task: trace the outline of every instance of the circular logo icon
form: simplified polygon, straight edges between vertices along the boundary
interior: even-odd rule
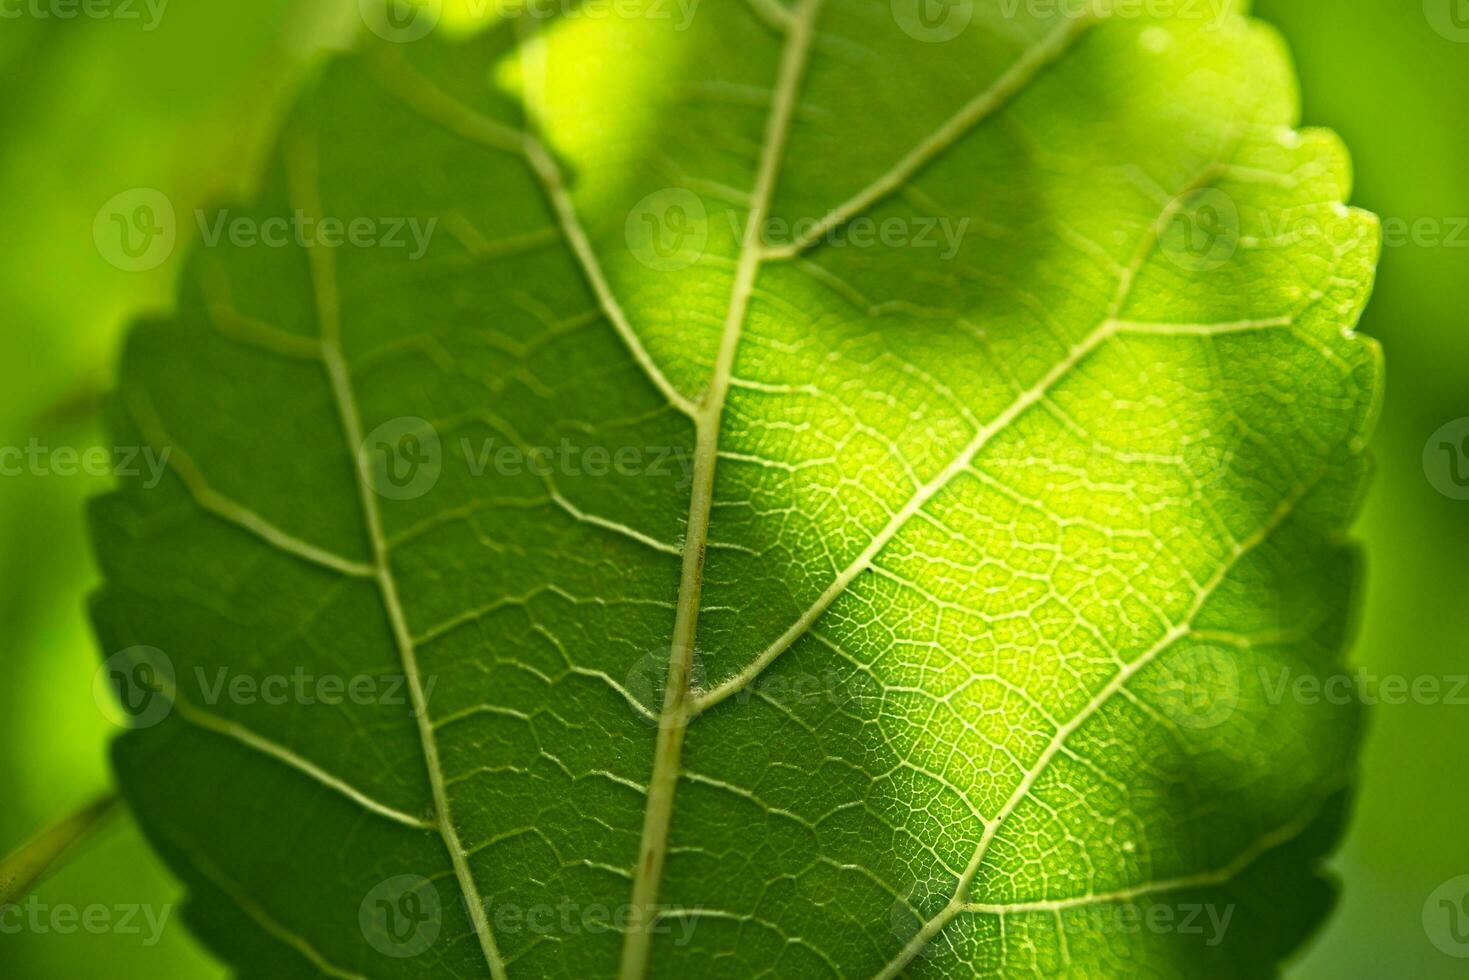
[[[648,652],[634,663],[627,676],[624,689],[629,697],[644,709],[636,713],[652,726],[660,723],[667,688],[671,657],[670,648],[659,648]],[[695,651],[691,668],[690,688],[696,691],[704,688],[705,674],[702,657]]]
[[[1182,447],[1181,456],[1188,474],[1202,488],[1216,485],[1229,474],[1238,457],[1238,439],[1232,439],[1227,444],[1214,439],[1205,438],[1189,442]]]
[[[434,488],[442,475],[443,465],[442,445],[435,427],[426,420],[415,417],[399,417],[378,426],[365,438],[359,452],[359,463],[371,487],[379,495],[390,500],[407,500],[422,497]]]
[[[409,43],[423,39],[433,31],[441,19],[443,11],[443,0],[358,0],[359,12],[365,24],[376,36],[393,43]]]
[[[1188,272],[1208,272],[1223,266],[1233,258],[1240,244],[1241,231],[1238,207],[1230,196],[1218,188],[1204,188],[1185,195],[1175,202],[1176,209],[1172,218],[1162,233],[1159,242],[1160,251],[1176,266]]]
[[[920,42],[937,43],[953,40],[967,28],[974,16],[974,0],[891,0],[891,12],[895,21],[905,34]]]
[[[1240,675],[1235,659],[1227,650],[1205,645],[1192,647],[1166,659],[1160,666],[1158,690],[1159,708],[1166,717],[1182,727],[1194,729],[1207,729],[1222,724],[1233,712],[1240,698]]]
[[[1448,40],[1458,43],[1469,43],[1469,0],[1423,0],[1424,13],[1429,23],[1435,31]]]
[[[94,673],[93,688],[94,699],[105,717],[121,728],[135,730],[152,727],[166,719],[172,713],[176,676],[172,661],[162,650],[148,646],[134,646],[114,654],[106,659]]]
[[[628,215],[625,228],[626,241],[635,258],[650,269],[661,272],[677,271],[688,267],[703,257],[709,238],[709,224],[706,209],[701,199],[689,190],[666,188],[648,195],[638,202]]]
[[[1430,437],[1423,449],[1422,462],[1424,472],[1432,486],[1446,497],[1457,500],[1469,500],[1469,418],[1460,418],[1443,426]]]
[[[114,196],[98,212],[94,220],[93,232],[94,242],[101,256],[111,265],[126,272],[144,272],[160,267],[172,254],[177,241],[177,225],[175,212],[171,201],[159,191],[149,188],[135,188]]]
[[[398,875],[379,883],[366,895],[359,908],[359,926],[368,943],[381,954],[394,958],[407,958],[419,955],[431,947],[438,938],[443,922],[441,899],[433,883],[422,875]]]
[[[1461,875],[1445,882],[1432,892],[1423,906],[1422,921],[1425,932],[1432,944],[1445,955],[1458,958],[1469,958],[1469,875]]]
[[[960,888],[958,878],[941,872],[916,882],[894,901],[890,908],[890,925],[895,937],[905,945],[916,937],[926,924],[939,914]],[[919,952],[920,957],[933,956],[937,951],[937,944],[923,943]]]

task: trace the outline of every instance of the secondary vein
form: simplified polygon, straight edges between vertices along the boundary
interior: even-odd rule
[[[988,822],[949,902],[914,935],[898,954],[875,976],[873,980],[895,980],[915,957],[958,915],[969,908],[968,894],[999,831],[1019,806],[1028,798],[1033,787],[1074,734],[1101,711],[1132,678],[1191,633],[1195,623],[1219,589],[1242,560],[1263,544],[1294,512],[1297,506],[1316,486],[1323,474],[1318,473],[1288,494],[1259,528],[1234,546],[1231,552],[1199,590],[1182,618],[1160,638],[1113,676],[1081,710],[1056,732],[992,820]]]
[[[525,163],[539,183],[557,220],[557,233],[565,239],[609,323],[649,380],[675,410],[692,417],[698,407],[673,384],[638,337],[604,273],[593,246],[577,214],[559,165],[535,133],[513,130],[460,103],[400,60],[373,64],[375,76],[385,91],[427,120],[467,140],[511,154]],[[527,50],[540,40],[534,35],[521,42],[522,63],[527,62]],[[537,76],[527,71],[528,80]]]
[[[350,454],[355,459],[354,476],[373,555],[373,575],[392,629],[407,682],[434,803],[436,828],[444,841],[492,980],[506,980],[505,964],[489,926],[485,906],[468,863],[468,858],[453,821],[435,734],[417,662],[416,649],[408,626],[389,559],[389,551],[374,493],[363,470],[357,449],[363,442],[361,417],[341,343],[340,305],[334,260],[328,248],[309,248],[308,259],[321,334],[322,356]],[[293,146],[289,168],[293,195],[304,213],[321,215],[315,147],[314,141],[298,140]]]
[[[834,228],[863,213],[907,184],[916,175],[977,126],[1015,99],[1042,73],[1065,55],[1071,47],[1098,19],[1100,11],[1096,5],[1090,5],[1078,14],[1064,18],[1061,25],[1028,50],[989,87],[977,95],[889,169],[848,200],[832,210],[807,233],[788,246],[770,250],[769,257],[775,259],[794,258],[819,243]]]

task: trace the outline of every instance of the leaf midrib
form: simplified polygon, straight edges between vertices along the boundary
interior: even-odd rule
[[[625,938],[619,974],[623,980],[639,980],[646,975],[652,940],[651,925],[666,859],[684,737],[693,713],[692,674],[722,420],[736,357],[754,287],[766,255],[761,245],[761,233],[774,197],[822,0],[802,0],[790,23],[771,104],[754,189],[712,379],[700,403],[697,415],[693,478],[676,613],[665,692],[630,903],[633,918]]]
[[[691,679],[722,417],[745,320],[759,271],[766,261],[789,260],[818,243],[815,238],[784,250],[764,247],[759,234],[774,198],[791,123],[822,0],[805,0],[786,24],[786,42],[730,300],[711,382],[699,401],[690,400],[672,384],[638,338],[607,281],[578,218],[556,162],[536,135],[502,126],[449,98],[401,62],[393,66],[413,84],[388,86],[410,107],[464,137],[519,155],[535,173],[604,313],[648,378],[673,407],[693,419],[696,427],[695,466],[668,677],[638,865],[634,868],[633,923],[628,931],[620,975],[626,980],[645,977],[652,933],[638,919],[653,912],[662,875],[684,734],[691,719],[735,690],[723,687],[696,698]],[[1015,98],[1036,77],[1061,56],[1095,19],[1090,14],[1071,18],[1027,50],[1003,74],[882,175],[823,218],[823,228],[838,224],[889,196],[981,122]],[[504,968],[451,820],[431,731],[422,715],[420,723],[438,817],[493,978],[504,980]],[[375,503],[360,471],[357,479],[376,560],[374,568],[415,693],[421,697],[413,651],[389,565]],[[852,580],[840,576],[811,610],[732,683],[746,684],[807,630]],[[351,398],[350,380],[337,343],[334,358],[324,341],[324,354],[332,371],[348,434],[361,429]],[[863,553],[879,551],[907,520],[894,520]],[[968,460],[968,452],[933,483],[935,494]],[[1089,351],[1077,348],[1052,373],[1064,374]],[[974,452],[1005,424],[996,420],[975,439]],[[523,41],[519,52],[524,60],[530,42]]]
[[[793,258],[817,243],[825,232],[889,196],[984,120],[1014,99],[1041,72],[1060,57],[1096,18],[1092,6],[1066,21],[1025,52],[997,80],[963,106],[884,174],[826,215],[815,232],[786,249],[765,248],[760,234],[778,182],[785,144],[822,0],[805,0],[787,22],[787,36],[759,168],[712,380],[694,415],[697,435],[694,476],[669,670],[631,903],[632,922],[625,940],[620,980],[639,980],[646,975],[652,935],[643,918],[654,913],[667,848],[684,735],[692,718],[745,686],[813,625],[867,562],[891,540],[932,495],[940,491],[1010,419],[1009,415],[983,428],[969,447],[872,540],[848,573],[839,576],[816,603],[750,666],[709,694],[695,697],[691,683],[721,421],[748,306],[759,271],[765,261]],[[1092,349],[1087,344],[1073,349],[1052,373],[1062,377]],[[1038,385],[1031,400],[1018,399],[1012,410],[1022,412],[1050,386]],[[1106,339],[1101,327],[1088,344]]]

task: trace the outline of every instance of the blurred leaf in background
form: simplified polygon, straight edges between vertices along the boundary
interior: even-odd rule
[[[1356,654],[1368,692],[1395,676],[1439,693],[1373,706],[1357,801],[1348,836],[1333,865],[1344,879],[1341,906],[1294,974],[1303,980],[1398,977],[1459,978],[1469,973],[1469,943],[1452,943],[1446,911],[1428,899],[1445,882],[1469,872],[1469,779],[1465,779],[1462,752],[1469,743],[1469,687],[1454,691],[1469,665],[1469,501],[1450,499],[1429,482],[1450,474],[1425,471],[1424,451],[1431,437],[1446,424],[1469,415],[1469,98],[1469,5],[1456,0],[1360,0],[1339,4],[1310,0],[1257,0],[1256,13],[1281,28],[1295,53],[1308,123],[1336,128],[1353,152],[1358,178],[1354,203],[1382,216],[1385,242],[1376,293],[1362,327],[1385,346],[1388,375],[1386,407],[1375,445],[1378,471],[1358,533],[1367,545],[1367,596]],[[1435,445],[1428,454],[1441,468],[1450,465]],[[1436,938],[1460,954],[1452,957],[1432,941]]]
[[[169,304],[181,253],[189,248],[193,209],[242,193],[255,173],[279,112],[318,51],[345,42],[356,22],[347,0],[254,0],[247,4],[131,4],[138,18],[33,16],[7,17],[0,35],[0,67],[9,97],[0,124],[0,180],[9,191],[0,204],[0,298],[0,363],[7,367],[0,393],[0,446],[84,452],[100,438],[93,407],[108,384],[121,330],[139,311]],[[0,483],[0,617],[7,682],[0,686],[0,780],[0,851],[8,851],[37,830],[107,792],[110,727],[90,694],[97,660],[84,611],[94,574],[82,528],[85,500],[108,486],[106,476],[61,475],[69,456],[49,456],[40,468],[11,457]],[[2,937],[0,973],[8,977],[212,977],[220,974],[171,914],[155,943],[142,934],[34,931]],[[176,888],[123,814],[36,894],[46,906],[132,905],[160,910],[177,901]],[[100,209],[117,194],[142,187],[164,194],[181,217],[175,253],[152,270],[129,272],[108,263],[93,240],[93,226]],[[123,4],[102,8],[120,15]]]

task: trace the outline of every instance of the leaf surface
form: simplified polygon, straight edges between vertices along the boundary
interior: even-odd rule
[[[1356,507],[1379,386],[1376,348],[1352,334],[1377,258],[1373,220],[1346,208],[1348,162],[1330,134],[1297,131],[1291,72],[1276,37],[1234,12],[1209,20],[955,4],[942,24],[901,1],[702,4],[687,22],[658,2],[624,15],[507,22],[470,41],[380,44],[334,66],[297,110],[260,201],[231,217],[398,218],[432,230],[421,258],[405,247],[216,245],[197,253],[176,315],[133,331],[115,412],[120,437],[172,452],[163,482],[132,481],[94,510],[106,585],[96,605],[100,633],[124,678],[154,678],[167,716],[119,741],[117,767],[150,836],[194,889],[193,924],[245,977],[1269,976],[1330,905],[1315,865],[1333,841],[1359,729],[1353,708],[1290,697],[1289,681],[1328,675],[1339,663],[1356,563],[1341,534]],[[322,680],[375,680],[329,704]],[[305,677],[282,699],[266,680]]]

